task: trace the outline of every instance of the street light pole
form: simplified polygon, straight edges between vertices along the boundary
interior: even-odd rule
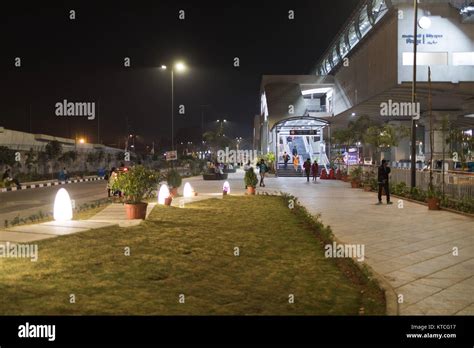
[[[414,25],[413,62],[413,70],[412,93],[412,106],[414,106],[416,101],[417,86],[416,83],[417,61],[417,45],[418,5],[418,0],[414,0]],[[412,189],[416,187],[416,119],[412,115],[411,134],[411,187]]]
[[[174,151],[174,67],[172,67],[171,70],[171,131],[172,151]]]

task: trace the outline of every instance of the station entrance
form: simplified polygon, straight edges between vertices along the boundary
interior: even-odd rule
[[[272,152],[274,150],[276,161],[276,170],[278,176],[302,176],[304,171],[303,168],[303,163],[309,158],[312,164],[316,159],[320,169],[325,168],[328,170],[329,161],[326,152],[326,142],[323,136],[323,129],[328,126],[328,122],[314,117],[306,116],[285,119],[275,124],[270,133],[271,137],[269,144]],[[284,156],[285,153],[289,155],[289,160],[285,165]]]

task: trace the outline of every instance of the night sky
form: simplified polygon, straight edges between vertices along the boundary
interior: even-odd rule
[[[0,125],[11,129],[69,137],[84,136],[91,142],[96,142],[99,122],[100,142],[118,145],[128,133],[137,134],[146,143],[167,141],[170,133],[171,103],[170,72],[158,69],[161,64],[171,65],[174,61],[183,60],[189,68],[185,73],[175,75],[175,111],[180,103],[185,105],[185,115],[175,114],[175,133],[200,135],[201,119],[203,114],[206,128],[212,127],[217,119],[229,119],[227,132],[232,136],[252,137],[253,115],[259,113],[259,90],[262,74],[307,74],[327,47],[357,4],[359,0],[265,1],[175,1],[146,2],[130,1],[124,3],[100,1],[63,2],[56,6],[43,2],[13,7],[4,7],[0,14]],[[95,120],[89,121],[84,117],[59,117],[55,115],[55,104],[64,99],[75,102],[95,102],[99,109]],[[131,68],[123,67],[124,57],[131,57]],[[15,57],[21,57],[22,68],[14,68]],[[295,20],[288,20],[288,10],[295,10]],[[70,9],[76,10],[76,20],[69,20]],[[185,10],[185,20],[178,20],[179,9]],[[240,68],[233,67],[234,57],[240,58]]]

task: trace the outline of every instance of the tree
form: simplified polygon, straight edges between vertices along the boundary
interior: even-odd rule
[[[375,156],[374,156],[377,161],[379,160],[379,155],[384,151],[388,149],[393,146],[398,146],[399,136],[397,136],[397,129],[389,124],[385,124],[380,126],[376,125],[369,127],[365,133],[364,137],[364,142],[373,146],[375,150]]]
[[[0,146],[0,165],[6,165],[13,166],[15,163],[15,151],[8,148],[4,146]]]
[[[214,131],[208,131],[202,135],[205,141],[206,141],[210,148],[211,148],[212,152],[216,154],[218,149],[224,149],[229,146],[231,145],[231,140],[223,134],[222,129],[223,128],[220,128]]]
[[[31,148],[30,149],[26,154],[25,163],[29,173],[38,163],[38,153]]]
[[[53,161],[58,159],[62,153],[62,146],[58,141],[54,140],[49,142],[48,142],[45,147],[45,153],[46,153],[49,160]]]

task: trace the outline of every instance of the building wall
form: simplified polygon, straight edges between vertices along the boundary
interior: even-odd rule
[[[457,10],[446,3],[428,3],[430,4],[419,3],[419,18],[426,14],[431,21],[431,26],[427,29],[423,29],[418,26],[418,33],[417,58],[424,53],[440,53],[447,56],[447,65],[442,65],[430,64],[433,82],[448,82],[457,83],[461,81],[474,81],[474,66],[453,66],[453,53],[462,52],[474,52],[474,25],[467,23],[461,23],[461,18]],[[410,53],[413,58],[413,31],[414,13],[412,5],[408,4],[399,4],[398,7],[402,18],[398,20],[398,83],[412,81],[413,77],[413,62],[409,65],[403,65],[403,53]],[[420,66],[422,57],[417,63],[417,81],[424,82],[428,81],[427,65]]]
[[[334,114],[337,115],[349,109],[353,106],[395,86],[397,82],[397,34],[398,22],[395,10],[392,10],[377,24],[377,28],[372,31],[347,57],[346,66],[342,63],[335,75],[336,84],[335,103],[335,109]]]

